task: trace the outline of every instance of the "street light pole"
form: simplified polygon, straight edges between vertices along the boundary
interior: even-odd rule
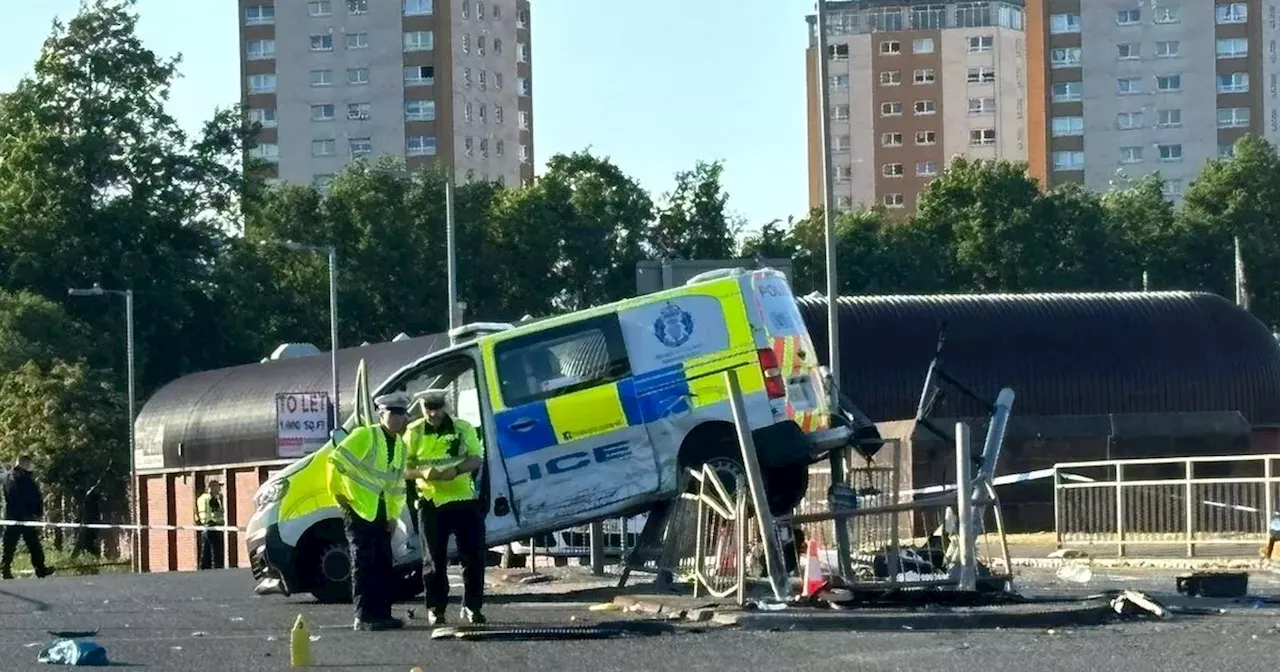
[[[287,249],[297,252],[325,253],[327,256],[329,283],[330,332],[331,340],[331,382],[332,412],[330,420],[330,431],[336,429],[341,425],[340,410],[338,352],[339,345],[337,301],[338,282],[337,269],[337,246],[313,246],[286,240],[278,243]]]
[[[446,247],[447,265],[448,323],[450,331],[459,326],[458,311],[458,299],[456,258],[455,186],[452,171],[446,171],[446,184],[445,188],[446,204]]]
[[[90,289],[69,289],[68,294],[75,297],[117,295],[125,297],[128,413],[128,441],[130,481],[127,489],[130,513],[130,523],[133,528],[131,542],[131,567],[133,572],[140,572],[140,537],[141,531],[138,527],[140,519],[140,504],[137,495],[136,435],[135,431],[136,409],[135,343],[134,330],[134,295],[132,289],[122,290],[105,290],[96,284]]]

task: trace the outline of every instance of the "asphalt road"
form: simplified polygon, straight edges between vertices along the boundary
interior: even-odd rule
[[[1178,670],[1274,670],[1280,660],[1280,606],[1229,603],[1225,614],[1058,630],[881,630],[857,632],[764,632],[722,629],[626,639],[561,642],[471,642],[430,640],[426,628],[418,624],[398,633],[357,633],[350,630],[351,613],[347,605],[318,605],[306,597],[254,596],[247,571],[145,575],[108,575],[8,581],[0,584],[0,670],[45,669],[34,662],[41,646],[54,640],[47,630],[101,630],[96,637],[116,664],[167,670],[266,670],[288,668],[287,632],[296,614],[305,612],[316,625],[313,653],[316,663],[326,669],[381,670],[552,670],[559,672],[662,670],[733,672],[740,670],[1053,670],[1123,669],[1127,672]],[[535,586],[497,587],[486,611],[494,622],[571,625],[639,616],[586,610],[605,598],[604,583],[564,579]],[[1172,573],[1117,571],[1097,575],[1088,586],[1062,585],[1045,572],[1030,572],[1019,578],[1023,593],[1095,592],[1108,587],[1130,587],[1161,596],[1173,593]],[[1280,574],[1253,574],[1250,586],[1253,594],[1280,598]]]

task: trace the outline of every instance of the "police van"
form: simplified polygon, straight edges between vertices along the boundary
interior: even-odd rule
[[[736,369],[773,511],[789,511],[805,494],[809,464],[848,440],[849,428],[830,421],[828,381],[784,275],[776,270],[724,269],[703,274],[676,288],[519,326],[456,329],[452,346],[409,363],[375,388],[374,395],[397,390],[413,395],[429,388],[449,388],[452,413],[476,425],[487,459],[478,477],[486,519],[486,545],[490,548],[599,520],[638,514],[690,487],[685,468],[709,463],[730,488],[747,487],[723,374]],[[349,562],[338,509],[326,490],[325,466],[333,442],[275,474],[259,489],[246,535],[254,576],[286,594],[309,592],[323,601],[349,600]],[[422,556],[411,513],[406,509],[391,540],[395,565],[412,591]]]

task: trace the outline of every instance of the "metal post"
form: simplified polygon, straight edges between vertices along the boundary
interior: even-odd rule
[[[1059,548],[1063,540],[1063,498],[1062,479],[1057,467],[1056,463],[1053,470],[1054,504],[1055,536],[1055,542]]]
[[[1262,519],[1262,532],[1265,538],[1270,531],[1270,522],[1272,517],[1276,515],[1274,495],[1274,475],[1272,461],[1271,457],[1263,457],[1264,469],[1264,502],[1265,512]]]
[[[130,472],[130,483],[128,491],[130,502],[130,511],[131,525],[133,525],[131,549],[131,566],[134,572],[140,572],[140,531],[137,527],[140,519],[137,492],[136,445],[135,428],[136,411],[135,350],[134,325],[134,310],[133,289],[127,289],[124,293],[125,297],[126,319],[128,411],[129,416],[128,429],[128,441]]]
[[[604,534],[602,522],[597,521],[590,524],[589,529],[589,547],[591,571],[593,575],[600,576],[604,575]]]
[[[972,494],[970,431],[968,425],[958,421],[955,426],[958,531],[960,548],[959,561],[959,591],[976,591],[976,565],[975,560],[976,548],[972,515]]]
[[[1117,557],[1124,557],[1125,553],[1124,548],[1124,517],[1123,480],[1123,464],[1116,463],[1116,490],[1115,494],[1116,516]]]
[[[1188,459],[1185,463],[1184,504],[1186,546],[1187,557],[1194,557],[1194,513],[1195,509],[1193,501],[1194,489],[1192,480],[1194,473],[1192,461]]]
[[[328,246],[328,256],[330,293],[329,300],[330,306],[331,356],[332,410],[330,431],[334,430],[341,426],[338,359],[339,339],[338,332],[337,289],[338,281],[336,268],[337,260],[336,246]]]
[[[445,188],[446,204],[446,245],[447,267],[448,317],[450,330],[458,327],[457,310],[458,293],[457,284],[455,235],[456,231],[455,210],[455,190],[454,179],[451,171],[446,171],[446,184]]]
[[[766,566],[775,599],[782,602],[787,595],[785,568],[772,515],[765,494],[763,478],[743,401],[736,370],[730,369],[725,373],[732,413],[746,472],[750,492],[765,551]]]
[[[901,554],[900,549],[900,535],[902,520],[902,514],[893,514],[890,532],[891,551],[889,555],[887,564],[891,584],[896,583],[899,575]],[[895,437],[891,439],[892,446],[891,451],[892,464],[891,469],[891,492],[892,499],[891,504],[901,504],[902,455],[901,450],[901,440]],[[909,525],[914,526],[913,513],[907,512],[906,517]],[[907,534],[911,535],[911,528],[909,527]]]

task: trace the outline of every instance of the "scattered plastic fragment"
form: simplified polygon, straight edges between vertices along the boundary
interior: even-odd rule
[[[1056,575],[1059,580],[1077,583],[1088,583],[1093,577],[1093,571],[1087,565],[1077,564],[1064,565],[1057,570]]]
[[[589,611],[618,611],[622,610],[622,606],[616,603],[608,603],[594,604],[589,607]]]
[[[51,664],[81,666],[104,666],[109,664],[105,648],[93,641],[84,640],[60,639],[39,653],[37,661],[41,663]]]
[[[1117,614],[1124,616],[1135,616],[1148,615],[1163,619],[1169,616],[1168,611],[1161,605],[1142,593],[1131,590],[1125,590],[1112,600],[1111,605]]]
[[[319,635],[313,635],[309,636],[309,641],[314,642],[319,641],[322,637]]]
[[[235,616],[237,617],[232,617],[229,619],[233,622],[242,622],[245,620],[243,617]]]
[[[207,632],[200,631],[196,631],[192,633],[193,638],[194,637],[202,637],[207,636]]]

